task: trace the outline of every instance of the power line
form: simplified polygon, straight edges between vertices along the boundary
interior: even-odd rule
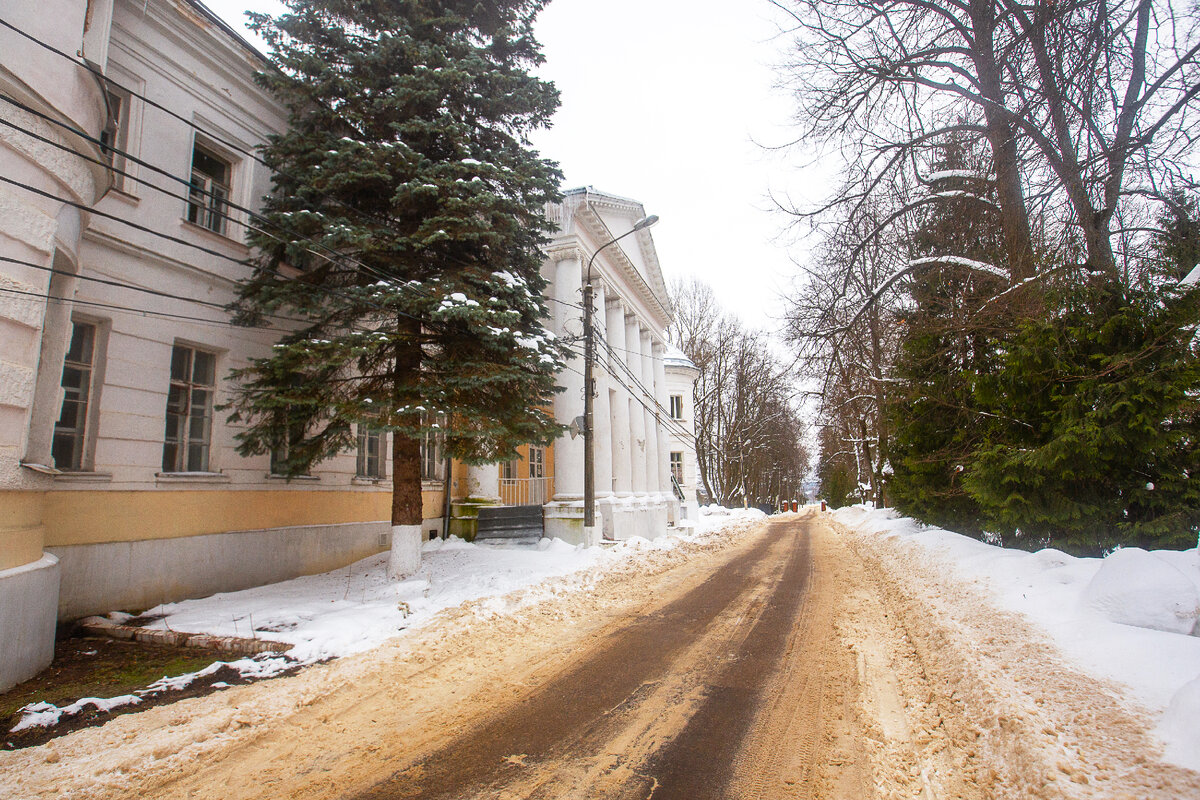
[[[48,293],[34,292],[0,286],[0,291],[9,294],[37,298],[51,302],[100,308],[142,315],[147,315],[239,329],[248,331],[268,329],[286,333],[290,330],[268,326],[251,327],[237,324],[230,320],[217,320],[144,308],[92,301],[75,298],[58,297]]]
[[[201,251],[240,266],[247,266],[245,261],[184,239],[156,231],[148,227],[71,200],[66,199],[13,179],[0,175],[0,182],[9,184],[38,195],[76,208],[90,214],[111,220],[148,234]],[[328,287],[312,285],[310,289],[345,299],[365,303],[379,311],[413,320],[432,327],[434,323],[403,311],[388,308],[365,298],[355,298]],[[291,280],[278,271],[265,267],[258,268],[285,280]]]
[[[388,278],[386,274],[364,263],[337,251],[312,237],[298,234],[254,211],[222,197],[128,152],[107,144],[79,129],[57,120],[6,95],[0,93],[0,99],[86,140],[96,144],[127,161],[135,163],[182,185],[191,193],[196,192],[209,198],[215,202],[204,210],[231,222],[281,243],[308,242],[333,254],[319,253],[309,248],[303,248],[306,252],[333,263],[341,263],[339,259],[344,259],[377,277]],[[170,197],[190,203],[190,197],[173,192],[101,159],[97,159],[7,120],[0,119],[0,123],[35,139],[132,180]],[[284,239],[238,218],[222,210],[218,206],[240,212],[261,224],[269,225],[291,239]]]
[[[255,153],[201,127],[191,120],[150,98],[122,84],[91,65],[0,18],[0,24],[41,47],[83,68],[103,81],[131,97],[135,97],[228,148],[247,157],[278,174],[293,180],[299,180],[287,171],[270,165]],[[314,189],[316,195],[354,213],[376,221],[386,230],[398,236],[404,236],[392,227],[390,220],[370,211],[354,207],[337,197]],[[361,267],[377,277],[387,280],[394,280],[394,276],[388,275],[360,262]],[[426,293],[419,287],[406,283],[405,288],[431,299],[437,299],[433,294]],[[545,300],[577,308],[582,308],[575,304],[543,296]],[[52,122],[59,123],[19,103],[26,110]],[[76,133],[94,142],[100,142],[80,131]],[[460,260],[460,265],[477,266]],[[146,163],[147,168],[158,169]]]

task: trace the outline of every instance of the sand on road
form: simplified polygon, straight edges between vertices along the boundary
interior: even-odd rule
[[[512,596],[510,613],[496,614],[494,603],[471,603],[372,652],[311,668],[298,675],[128,715],[26,751],[0,754],[0,797],[178,798],[182,799],[471,797],[504,798],[915,798],[1200,798],[1198,775],[1160,764],[1144,719],[1121,703],[1120,693],[1070,670],[1046,641],[1019,620],[980,605],[977,592],[947,582],[902,548],[848,531],[817,513],[780,516],[669,550],[650,552],[605,572],[588,592],[566,591],[530,606]]]

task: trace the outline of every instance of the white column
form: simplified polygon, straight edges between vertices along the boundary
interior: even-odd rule
[[[561,302],[553,303],[554,333],[560,337],[579,336],[582,331],[581,312],[578,307],[581,299],[581,264],[577,258],[569,258],[556,263],[552,296]],[[583,438],[565,435],[555,440],[555,499],[581,499],[583,495]],[[583,358],[574,354],[567,362],[568,368],[559,373],[558,380],[565,389],[554,396],[555,420],[561,424],[568,425],[577,417],[583,415]]]
[[[631,389],[629,408],[631,439],[631,465],[632,489],[635,494],[643,495],[647,492],[646,475],[646,451],[647,441],[644,409],[640,402],[640,389],[634,384]],[[625,319],[626,339],[626,351],[623,355],[632,374],[640,378],[642,371],[640,323],[635,315],[627,315]]]
[[[606,300],[609,291],[604,285],[597,285],[594,319],[596,342],[596,361],[593,371],[595,382],[595,393],[593,411],[594,437],[595,493],[597,498],[608,496],[613,490],[612,423],[609,396],[612,380],[608,373],[601,365],[608,362],[608,354],[603,345],[607,337],[607,323]]]
[[[659,466],[660,462],[659,431],[658,417],[654,401],[654,364],[652,356],[652,339],[649,330],[643,327],[641,331],[641,382],[650,396],[641,395],[644,403],[646,442],[646,485],[648,493],[657,494],[662,491]]]
[[[467,494],[469,499],[485,500],[499,503],[499,463],[490,464],[468,465],[467,470]]]
[[[613,379],[610,400],[611,438],[611,457],[615,491],[618,495],[627,496],[632,492],[631,451],[631,424],[628,411],[628,394],[624,387],[626,380],[623,376],[620,381]],[[607,341],[614,352],[613,360],[626,358],[626,328],[624,307],[618,297],[607,297],[606,312],[606,327]],[[621,369],[614,365],[614,370],[618,375],[622,375]]]
[[[654,378],[654,392],[659,406],[669,410],[669,397],[666,385],[665,366],[665,355],[666,349],[662,343],[654,342],[652,347]],[[660,490],[669,496],[673,496],[673,490],[671,486],[671,479],[669,456],[671,449],[671,438],[666,424],[661,424],[658,429]],[[659,411],[665,417],[669,412]]]

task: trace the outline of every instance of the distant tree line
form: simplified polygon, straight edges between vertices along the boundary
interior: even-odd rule
[[[672,343],[681,349],[700,371],[694,390],[696,452],[701,487],[712,502],[734,506],[748,505],[778,508],[783,501],[804,500],[802,484],[809,467],[808,453],[803,443],[806,431],[799,414],[793,374],[787,361],[772,353],[765,333],[749,329],[719,306],[711,287],[697,280],[674,281],[669,289],[676,314],[669,332]]]
[[[1099,553],[1116,545],[1193,546],[1200,523],[1200,365],[1195,338],[1200,296],[1186,276],[1200,263],[1200,218],[1193,172],[1200,84],[1200,14],[1196,6],[1146,0],[846,0],[779,0],[776,5],[790,15],[797,47],[789,72],[803,112],[805,142],[824,142],[845,165],[840,186],[819,206],[787,209],[819,233],[820,247],[803,269],[789,312],[787,334],[821,388],[820,477],[823,495],[836,504],[858,500],[892,505],[922,520],[1021,547],[1053,546],[1079,553]]]

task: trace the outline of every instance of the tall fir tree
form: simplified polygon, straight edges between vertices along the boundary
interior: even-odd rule
[[[888,493],[899,510],[927,522],[974,534],[980,532],[980,509],[963,485],[963,473],[991,420],[980,414],[972,396],[977,379],[994,368],[997,340],[1008,323],[1005,305],[988,302],[1004,288],[1004,282],[994,274],[961,267],[955,260],[967,259],[1006,270],[1004,241],[993,187],[988,177],[988,160],[980,143],[958,136],[942,144],[927,183],[935,202],[917,226],[910,244],[910,259],[932,260],[930,266],[914,273],[906,286],[910,301],[900,351],[893,367],[887,410],[893,429],[888,456],[893,470]]]
[[[531,29],[543,0],[284,0],[289,11],[277,18],[253,14],[252,25],[270,45],[274,66],[257,77],[289,110],[289,130],[271,138],[262,156],[275,175],[264,213],[270,222],[250,239],[259,254],[253,276],[241,286],[236,309],[246,325],[281,311],[307,321],[276,344],[271,355],[238,372],[233,418],[246,424],[238,439],[242,454],[275,452],[275,469],[289,476],[305,474],[316,462],[356,446],[356,425],[392,431],[392,575],[405,575],[418,565],[422,514],[420,440],[430,432],[443,435],[447,453],[473,463],[511,458],[520,443],[549,443],[561,430],[548,413],[565,347],[546,330],[540,246],[548,239],[544,204],[559,199],[560,172],[530,148],[528,133],[546,125],[559,103],[557,90],[528,71],[544,60]]]

